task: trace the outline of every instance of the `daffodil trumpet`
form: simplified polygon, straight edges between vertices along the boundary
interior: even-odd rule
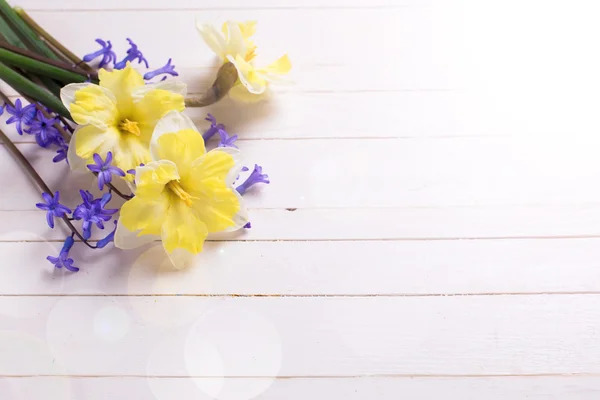
[[[191,264],[195,255],[202,251],[204,242],[209,234],[240,229],[248,222],[247,212],[241,196],[233,186],[241,170],[239,150],[231,147],[222,147],[206,152],[203,138],[191,120],[181,112],[171,111],[157,123],[150,142],[151,161],[135,169],[135,196],[122,206],[115,236],[115,246],[124,249],[134,248],[155,240],[160,240],[170,260],[176,268],[182,268]]]

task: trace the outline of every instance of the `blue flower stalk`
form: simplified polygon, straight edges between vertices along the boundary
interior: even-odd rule
[[[55,157],[51,160],[55,163],[57,163],[66,159],[68,164],[67,155],[68,149],[68,145],[64,142],[57,151],[57,153]]]
[[[113,175],[123,177],[125,176],[125,172],[119,168],[111,165],[113,157],[112,152],[109,151],[104,161],[99,154],[94,154],[93,157],[95,163],[87,165],[87,168],[91,171],[97,174],[98,180],[98,189],[103,190],[105,184],[107,185],[111,183]]]
[[[136,60],[139,64],[144,63],[146,68],[149,68],[149,64],[138,47],[131,39],[127,38],[127,40],[131,47],[127,50],[127,54],[125,58],[119,62],[114,65],[114,68],[118,70],[125,68],[128,62],[132,62]]]
[[[90,53],[84,56],[82,60],[88,63],[101,56],[103,56],[98,65],[98,68],[103,68],[116,61],[116,53],[112,49],[112,45],[110,41],[105,41],[99,38],[95,40],[101,47],[101,49],[95,52]]]
[[[50,228],[54,228],[54,218],[62,218],[71,213],[70,209],[60,203],[60,194],[57,190],[53,196],[47,193],[42,193],[42,195],[44,202],[35,204],[37,208],[47,211],[46,216],[47,223]]]
[[[218,133],[220,139],[217,147],[229,147],[238,148],[234,143],[238,140],[238,135],[234,135],[230,136],[222,123],[217,123],[216,118],[212,114],[208,113],[205,120],[210,122],[211,124],[208,130],[203,133],[203,138],[206,143],[211,138]]]
[[[171,64],[172,60],[173,59],[169,59],[166,65],[160,68],[153,71],[148,72],[143,76],[144,80],[150,80],[157,76],[162,75],[178,76],[179,74],[174,70],[175,66]],[[168,76],[165,76],[160,80],[163,81],[168,78],[166,77]]]
[[[30,104],[24,107],[23,107],[20,99],[17,99],[14,106],[5,103],[6,112],[12,116],[6,121],[6,124],[10,124],[14,123],[18,134],[23,136],[23,125],[28,125],[32,121],[35,116],[36,112],[36,108],[34,104]]]
[[[238,139],[238,135],[235,135],[229,136],[225,129],[219,129],[218,133],[220,137],[220,141],[217,147],[230,147],[237,148],[237,146],[233,143]]]
[[[107,209],[105,208],[112,198],[111,193],[106,193],[99,199],[94,199],[92,194],[88,191],[79,190],[83,203],[77,206],[73,214],[74,220],[82,220],[83,237],[86,241],[90,239],[92,227],[95,224],[99,229],[104,229],[103,223],[110,220],[114,214],[118,212],[118,209]]]
[[[46,117],[42,111],[38,109],[35,119],[30,120],[30,128],[25,130],[25,132],[35,136],[36,141],[41,147],[46,148],[51,144],[55,144],[59,146],[63,145],[65,141],[55,126],[58,122],[58,118]]]
[[[245,181],[235,189],[242,195],[249,189],[253,186],[259,183],[269,184],[270,182],[268,175],[262,173],[262,167],[257,164],[256,163],[254,169]],[[246,168],[242,170],[249,170]]]
[[[65,241],[61,250],[58,257],[48,256],[47,259],[49,261],[57,268],[64,268],[69,271],[74,272],[80,271],[78,267],[73,266],[74,260],[68,257],[68,255],[74,243],[74,239],[73,236],[68,236]]]
[[[210,128],[203,134],[203,138],[205,142],[207,141],[213,136],[221,130],[225,128],[223,124],[217,123],[216,119],[212,114],[208,113],[206,118],[205,119],[205,120],[210,122],[211,124]]]

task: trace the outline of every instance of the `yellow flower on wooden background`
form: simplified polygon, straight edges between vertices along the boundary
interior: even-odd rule
[[[123,70],[108,71],[103,69],[99,71],[99,85],[88,83],[69,84],[61,90],[61,99],[70,112],[73,119],[79,125],[72,138],[68,152],[68,159],[72,169],[78,169],[91,161],[95,152],[104,158],[110,150],[114,157],[114,165],[126,171],[151,160],[149,148],[150,138],[159,119],[172,110],[183,111],[187,85],[177,81],[169,80],[153,84],[145,84],[143,76],[128,64]]]
[[[237,230],[247,223],[247,213],[241,197],[233,185],[240,171],[239,150],[230,147],[218,148],[206,153],[203,138],[189,118],[181,113],[173,111],[169,113],[158,122],[152,136],[150,145],[152,161],[135,169],[135,197],[122,206],[115,238],[115,246],[125,249],[133,248],[159,238],[173,265],[180,269],[190,264],[194,256],[202,251],[204,241],[209,233]]]
[[[284,55],[273,63],[265,67],[255,67],[254,63],[256,55],[256,45],[250,39],[256,30],[256,21],[239,22],[227,21],[219,31],[211,25],[197,23],[198,30],[206,43],[224,63],[231,62],[235,67],[238,73],[238,82],[229,90],[230,97],[246,102],[253,102],[261,100],[268,92],[268,88],[271,83],[287,83],[283,76],[290,72],[292,66],[288,56]]]

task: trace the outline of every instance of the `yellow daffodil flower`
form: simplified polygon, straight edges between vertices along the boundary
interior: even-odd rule
[[[240,23],[232,21],[228,21],[223,25],[221,33],[209,24],[196,24],[203,39],[224,63],[231,62],[235,67],[238,73],[238,81],[229,91],[230,97],[246,102],[256,102],[267,96],[269,83],[285,83],[283,76],[289,73],[291,69],[291,63],[288,56],[284,55],[267,67],[258,68],[253,65],[256,54],[256,47],[250,38],[255,32],[257,23],[253,21]]]
[[[268,85],[271,83],[284,83],[288,82],[282,77],[291,70],[291,62],[286,54],[267,67],[261,68],[257,68],[239,56],[235,57],[229,56],[227,58],[236,68],[238,72],[238,78],[240,83],[233,86],[228,94],[234,98],[246,102],[254,102],[260,100],[267,95]]]
[[[100,69],[99,74],[100,85],[86,83],[70,84],[61,89],[61,99],[70,112],[73,119],[79,125],[72,137],[68,152],[68,160],[72,169],[80,169],[91,161],[95,152],[104,158],[110,150],[114,157],[114,165],[125,171],[132,169],[143,163],[151,161],[149,146],[151,136],[159,119],[172,110],[182,111],[184,107],[184,99],[186,92],[186,84],[172,80],[146,85],[141,74],[131,67],[128,63],[125,69],[110,71]],[[129,179],[133,178],[128,174]]]
[[[228,21],[223,24],[221,32],[209,24],[202,24],[197,21],[196,26],[203,39],[207,44],[220,59],[223,62],[227,62],[227,56],[240,56],[250,62],[255,56],[255,51],[256,47],[250,38],[256,31],[256,22],[252,21],[240,22]]]
[[[186,267],[191,263],[193,256],[201,252],[207,235],[211,233],[236,230],[247,224],[247,213],[241,197],[232,185],[240,172],[239,149],[225,147],[206,152],[203,138],[189,118],[181,113],[174,111],[165,116],[157,123],[150,142],[151,161],[144,166],[137,166],[135,173],[135,197],[122,206],[115,236],[115,246],[124,249],[134,248],[159,238],[173,265],[178,268]]]

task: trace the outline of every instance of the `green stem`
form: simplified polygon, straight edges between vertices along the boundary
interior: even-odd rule
[[[89,73],[76,66],[71,65],[63,61],[59,61],[53,60],[43,56],[37,54],[28,50],[17,47],[0,41],[0,48],[4,49],[10,52],[47,64],[54,66],[73,73],[78,74],[93,81],[98,81],[97,73],[93,71]]]
[[[5,49],[0,47],[0,62],[43,76],[55,79],[65,83],[81,82],[85,82],[86,78],[79,74],[71,72],[61,68],[36,60],[27,57]]]
[[[0,62],[0,79],[4,80],[9,85],[19,92],[40,102],[58,114],[66,118],[71,119],[70,113],[64,106],[61,101],[49,92],[40,88],[32,82]]]
[[[0,131],[0,138],[4,143],[6,147],[9,151],[12,154],[31,177],[43,192],[45,192],[49,194],[53,193],[47,185],[25,157],[18,149],[15,145],[1,129]]]
[[[185,98],[185,105],[188,107],[204,107],[215,103],[223,98],[235,84],[238,78],[238,74],[237,70],[233,64],[229,62],[227,62],[221,66],[217,74],[217,76],[213,84],[205,93],[200,96],[192,96]]]
[[[59,58],[37,35],[21,18],[11,7],[5,0],[0,0],[0,13],[9,24],[14,28],[16,32],[24,41],[28,46],[28,47],[36,52],[52,59],[59,60]]]
[[[26,47],[19,37],[15,34],[6,21],[5,22],[0,14],[0,37],[2,37],[9,43],[14,46],[17,46],[22,48]]]
[[[95,72],[94,70],[52,36],[32,19],[22,8],[18,7],[14,7],[15,12],[22,18],[24,22],[40,36],[44,39],[65,56],[69,60],[89,73]]]
[[[43,193],[47,193],[53,196],[53,193],[47,185],[25,157],[3,131],[0,128],[0,139],[5,145],[7,149],[35,182]],[[69,219],[69,217],[65,215],[62,219],[71,231],[75,235],[90,248],[94,248],[78,231]]]

